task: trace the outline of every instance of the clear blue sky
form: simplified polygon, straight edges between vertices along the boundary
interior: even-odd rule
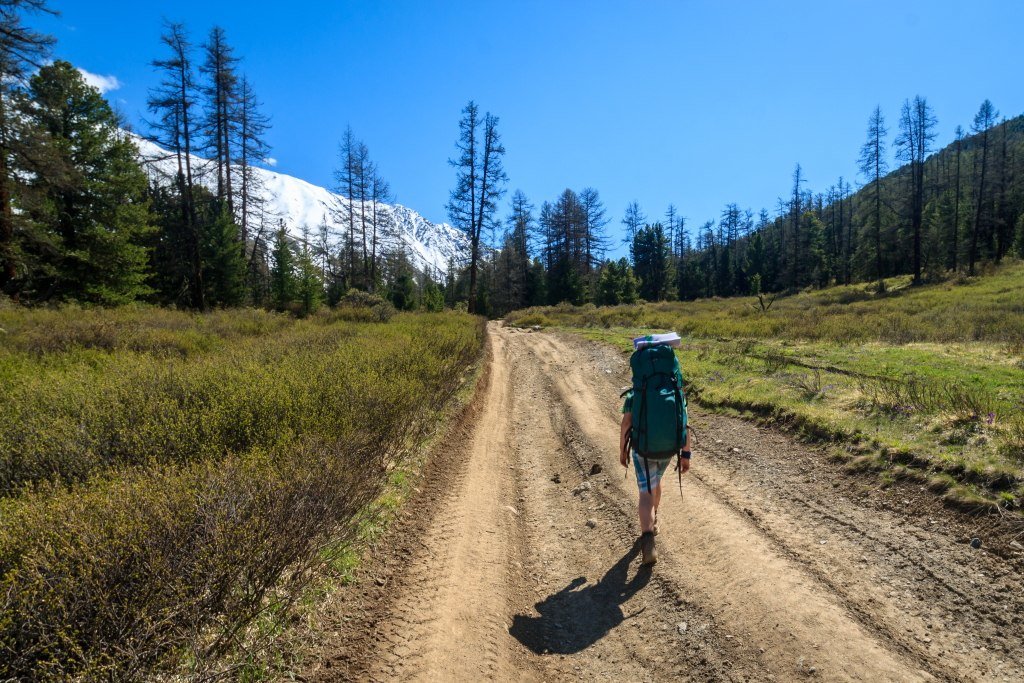
[[[174,1],[50,0],[61,17],[32,22],[58,37],[57,55],[95,74],[114,76],[122,85],[107,94],[137,128],[145,115],[145,94],[157,79],[148,63],[163,52],[158,41],[163,17],[186,23],[198,43],[215,23],[224,27],[275,124],[269,136],[278,170],[330,186],[338,142],[347,123],[365,141],[400,201],[435,221],[446,220],[445,205],[455,175],[446,160],[452,155],[460,110],[469,98],[501,118],[510,191],[520,187],[534,203],[554,198],[565,188],[597,187],[614,221],[608,228],[618,236],[624,205],[636,198],[652,220],[672,201],[693,226],[718,215],[726,202],[774,210],[776,199],[787,192],[794,163],[802,164],[811,189],[823,190],[840,176],[853,178],[869,112],[880,103],[894,137],[900,103],[918,93],[927,97],[939,120],[939,145],[947,144],[957,123],[968,128],[980,102],[987,97],[1008,117],[1024,112],[1021,36],[1024,2],[1006,1],[688,1],[387,1],[178,0]]]

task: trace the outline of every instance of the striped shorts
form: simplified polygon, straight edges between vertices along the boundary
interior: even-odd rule
[[[648,474],[650,478],[650,487],[653,489],[659,486],[662,477],[667,470],[671,462],[671,459],[663,460],[647,459],[645,464],[645,459],[634,450],[632,453],[632,457],[638,485],[641,492],[646,492],[648,487]]]

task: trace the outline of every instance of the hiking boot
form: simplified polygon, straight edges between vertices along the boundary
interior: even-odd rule
[[[657,559],[655,540],[653,532],[644,532],[641,536],[641,541],[642,564],[649,565],[656,563]]]

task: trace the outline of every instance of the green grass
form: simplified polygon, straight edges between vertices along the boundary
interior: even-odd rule
[[[1024,267],[1015,262],[984,277],[911,288],[905,278],[888,281],[885,294],[876,294],[873,285],[841,286],[777,299],[768,312],[761,311],[753,298],[721,299],[601,308],[561,306],[516,311],[505,319],[511,324],[557,326],[629,351],[631,337],[654,330],[675,330],[685,336],[679,358],[692,395],[706,408],[780,424],[812,439],[840,444],[855,470],[867,467],[886,472],[887,479],[917,477],[962,506],[1018,508],[1024,499]]]
[[[162,671],[204,676],[211,664],[234,653],[263,652],[310,583],[334,562],[343,567],[351,547],[400,497],[413,456],[467,380],[483,346],[482,321],[464,314],[401,314],[384,323],[379,312],[338,309],[301,321],[257,311],[230,311],[201,315],[145,308],[109,310],[0,310],[0,547],[0,676],[37,680],[80,678],[144,679]],[[262,663],[246,665],[256,678]]]

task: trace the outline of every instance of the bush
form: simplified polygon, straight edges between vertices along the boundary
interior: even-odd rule
[[[201,316],[140,309],[103,312],[105,346],[95,344],[97,327],[77,319],[94,313],[18,311],[4,319],[15,331],[10,345],[0,336],[0,480],[5,498],[0,499],[0,679],[151,678],[154,671],[199,665],[248,639],[253,620],[290,604],[318,565],[330,559],[326,546],[342,552],[351,536],[353,516],[378,494],[388,468],[424,436],[481,351],[484,329],[480,319],[460,314],[404,314],[388,324],[347,322],[330,312],[305,320],[239,311]],[[25,332],[48,314],[77,330],[50,351],[24,347]],[[147,342],[141,352],[124,340],[152,338],[140,330],[159,330],[163,340],[213,339],[197,353],[166,355]]]

